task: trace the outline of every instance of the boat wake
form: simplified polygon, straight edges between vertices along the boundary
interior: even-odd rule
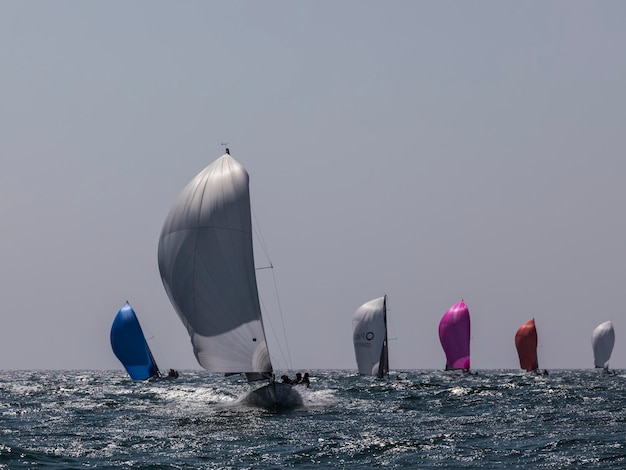
[[[335,394],[335,390],[329,389],[313,390],[309,388],[305,388],[300,391],[303,401],[305,408],[324,407],[334,405],[339,401]]]

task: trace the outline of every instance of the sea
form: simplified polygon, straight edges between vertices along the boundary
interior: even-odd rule
[[[469,468],[496,469],[626,468],[626,370],[607,375],[600,370],[551,370],[547,376],[513,370],[478,370],[471,373],[419,370],[394,371],[385,379],[360,376],[351,370],[310,370],[311,388],[300,387],[305,406],[290,410],[266,410],[245,406],[243,398],[256,384],[246,384],[238,377],[226,377],[202,371],[182,371],[178,379],[133,383],[123,371],[0,371],[0,468],[61,469],[118,468],[147,469],[328,469],[408,468],[413,469]]]

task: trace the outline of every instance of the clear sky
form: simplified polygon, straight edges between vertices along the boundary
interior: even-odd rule
[[[157,242],[165,215],[188,180],[223,153],[223,141],[250,173],[252,206],[274,269],[290,354],[283,360],[271,329],[286,348],[270,270],[257,273],[276,368],[356,368],[352,343],[352,314],[363,302],[388,294],[392,368],[443,368],[445,361],[436,331],[445,309],[464,298],[472,315],[472,368],[518,368],[513,339],[517,327],[534,316],[538,326],[540,367],[585,368],[593,366],[590,339],[594,326],[611,318],[617,337],[611,366],[626,369],[626,313],[622,308],[625,280],[626,128],[626,1],[557,2],[277,1],[169,2],[159,1],[28,2],[0,1],[0,192],[0,287],[3,321],[0,330],[0,369],[121,369],[110,348],[109,333],[114,316],[127,299],[135,309],[161,368],[198,368],[188,337],[165,294],[157,268]],[[268,263],[259,248],[257,265]]]

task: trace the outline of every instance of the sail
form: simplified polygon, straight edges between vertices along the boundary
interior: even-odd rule
[[[159,372],[135,313],[127,301],[119,311],[116,316],[111,327],[110,338],[112,348],[114,353],[123,365],[130,376],[134,380],[144,380],[149,378],[158,376]]]
[[[528,371],[538,370],[537,348],[538,340],[534,318],[520,326],[515,335],[515,343],[520,362],[520,367]]]
[[[439,335],[442,346],[446,355],[446,370],[451,369],[470,369],[470,320],[469,311],[465,302],[461,301],[451,307],[443,316],[439,325]]]
[[[594,356],[595,367],[600,368],[608,368],[608,363],[614,346],[615,336],[613,325],[611,321],[607,321],[597,326],[592,333],[592,344]]]
[[[227,152],[200,172],[182,191],[165,220],[160,237],[158,251],[158,264],[164,287],[174,308],[188,331],[197,362],[208,371],[230,374],[245,373],[249,380],[272,376],[272,368],[263,327],[254,266],[249,185],[249,176],[245,169]]]
[[[353,337],[357,366],[360,374],[367,375],[375,375],[380,378],[387,374],[389,369],[388,362],[387,337],[386,310],[386,296],[369,301],[358,308],[354,315],[353,322]]]

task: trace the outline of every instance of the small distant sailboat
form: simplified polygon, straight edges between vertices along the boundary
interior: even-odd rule
[[[461,369],[467,371],[470,369],[470,320],[469,309],[463,300],[449,308],[440,320],[439,329],[439,335],[441,344],[446,356],[446,370]]]
[[[369,301],[358,308],[354,315],[353,322],[353,337],[357,366],[360,374],[367,375],[374,375],[379,378],[389,373],[387,330],[386,302],[387,296],[385,296]]]
[[[595,368],[602,368],[608,372],[609,362],[615,342],[615,334],[613,325],[611,321],[607,321],[597,326],[592,333],[592,345],[594,356]]]
[[[127,301],[121,308],[114,319],[111,329],[110,336],[111,345],[114,353],[133,380],[144,380],[159,377],[159,370],[145,338],[135,312]]]
[[[515,335],[515,343],[519,358],[521,368],[527,371],[538,371],[538,362],[537,351],[538,339],[536,327],[534,319],[532,319],[520,326]]]
[[[228,375],[243,374],[248,381],[269,380],[268,385],[255,390],[249,396],[248,403],[265,408],[292,407],[303,405],[302,396],[290,385],[275,382],[263,324],[254,264],[249,183],[249,175],[243,166],[232,157],[226,148],[226,153],[203,169],[182,191],[166,218],[160,236],[158,251],[158,264],[164,286],[171,303],[188,331],[198,363],[207,370]]]

